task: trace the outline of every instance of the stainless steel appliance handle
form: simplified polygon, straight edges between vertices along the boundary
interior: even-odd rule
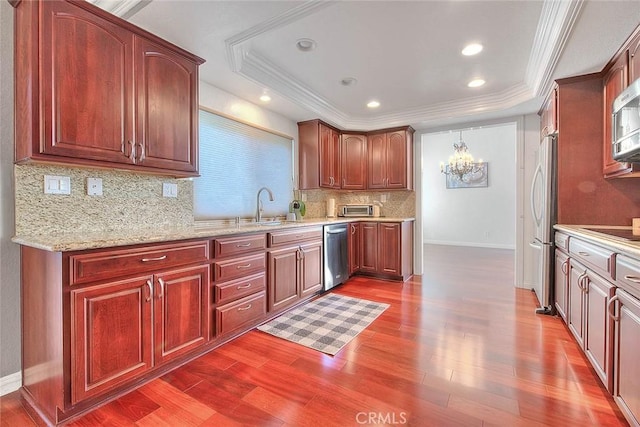
[[[542,165],[538,164],[533,176],[530,195],[531,211],[532,215],[537,226],[539,226],[542,218],[542,213],[539,217],[537,214],[535,204],[535,189],[536,183],[538,176],[541,176],[542,172]]]

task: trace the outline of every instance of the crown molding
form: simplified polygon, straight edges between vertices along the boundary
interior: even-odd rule
[[[584,4],[584,0],[563,1],[545,0],[543,6],[529,60],[525,76],[525,83],[532,88],[534,96],[543,96],[550,90],[552,83],[552,76],[568,39],[581,11]]]
[[[409,123],[421,123],[494,112],[512,107],[531,100],[547,92],[551,85],[551,77],[585,0],[558,1],[554,0],[545,0],[543,6],[525,76],[524,82],[497,93],[421,107],[402,110],[374,116],[350,116],[339,109],[325,98],[278,66],[262,54],[249,48],[248,41],[271,30],[284,26],[316,12],[334,3],[314,0],[302,4],[280,15],[256,25],[240,33],[225,40],[228,61],[232,70],[258,85],[264,86],[317,115],[325,121],[339,128],[367,130],[405,125]]]
[[[140,9],[152,1],[150,0],[86,0],[102,9],[122,18],[127,19]]]

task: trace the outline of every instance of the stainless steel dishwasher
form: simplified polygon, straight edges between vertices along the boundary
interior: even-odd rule
[[[344,282],[348,279],[348,246],[347,242],[348,230],[348,225],[345,223],[324,226],[324,291],[328,290]]]

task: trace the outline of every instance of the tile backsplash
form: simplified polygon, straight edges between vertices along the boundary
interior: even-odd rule
[[[300,192],[306,196],[306,218],[322,218],[326,217],[326,199],[335,198],[336,207],[346,204],[367,204],[382,200],[382,196],[386,194],[387,200],[382,203],[381,212],[381,216],[392,217],[415,217],[415,191],[388,191],[384,192],[376,191],[355,191],[349,192],[318,189],[319,190],[303,190]]]
[[[116,170],[69,168],[57,165],[14,165],[15,181],[15,201],[16,235],[77,232],[116,231],[133,231],[147,228],[187,226],[193,224],[193,182],[188,179],[177,179],[169,177],[161,177]],[[69,176],[71,183],[71,195],[44,194],[44,175]],[[102,178],[103,196],[87,196],[86,191],[86,180],[90,177]],[[166,182],[176,183],[178,188],[177,198],[162,198],[162,185]]]

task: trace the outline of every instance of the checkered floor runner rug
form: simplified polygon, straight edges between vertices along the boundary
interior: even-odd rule
[[[258,329],[270,334],[317,350],[328,354],[334,355],[381,314],[390,305],[334,294],[328,294],[320,298],[288,312],[269,322],[258,327]]]

